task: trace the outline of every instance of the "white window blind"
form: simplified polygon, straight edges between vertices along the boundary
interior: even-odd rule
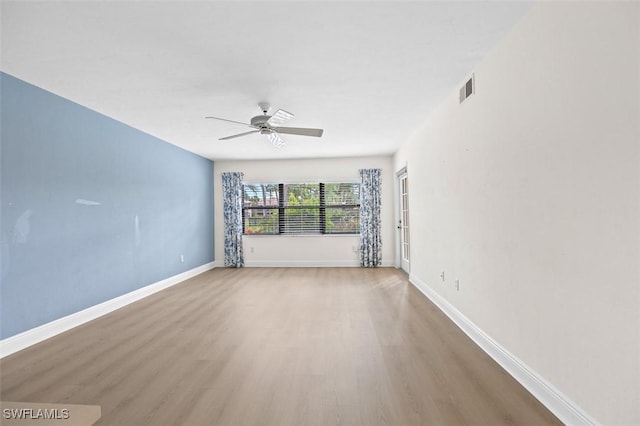
[[[259,184],[245,184],[244,191],[243,226],[245,234],[307,235],[314,234],[359,234],[359,184],[351,182],[342,183],[301,183],[277,184],[273,183]]]

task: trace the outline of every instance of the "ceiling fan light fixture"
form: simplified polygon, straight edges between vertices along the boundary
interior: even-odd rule
[[[221,138],[218,140],[227,140],[251,134],[258,133],[265,135],[274,147],[278,148],[285,145],[280,133],[291,135],[321,137],[323,133],[323,129],[284,127],[278,126],[292,118],[295,115],[279,108],[273,115],[268,115],[269,104],[262,102],[258,105],[262,109],[263,114],[251,118],[250,123],[244,123],[232,120],[210,116],[204,118],[219,120],[244,125],[254,129],[250,131],[234,135]]]
[[[271,126],[276,126],[282,124],[287,121],[294,117],[294,114],[291,113],[281,109],[279,109],[268,119],[267,124]]]
[[[284,142],[277,132],[272,131],[267,134],[267,137],[274,147],[279,148],[283,146],[284,146]]]

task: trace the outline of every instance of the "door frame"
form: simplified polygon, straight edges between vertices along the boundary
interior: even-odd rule
[[[397,240],[396,266],[410,274],[410,260],[411,256],[410,241],[410,222],[408,175],[407,167],[405,166],[396,172],[396,189],[397,193],[396,206],[396,242]],[[403,220],[403,213],[406,209],[406,224]],[[403,203],[403,200],[406,201],[406,207]],[[403,192],[403,180],[404,182],[404,195]],[[407,255],[405,258],[405,250],[406,249]],[[402,197],[406,194],[406,197]]]

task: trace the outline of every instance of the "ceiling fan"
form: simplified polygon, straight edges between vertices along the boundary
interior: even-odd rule
[[[281,127],[279,125],[293,118],[295,114],[279,109],[271,115],[267,115],[271,105],[265,102],[262,102],[258,104],[263,114],[252,117],[249,123],[245,123],[222,118],[209,116],[204,118],[225,121],[245,125],[255,129],[250,131],[234,135],[221,138],[218,140],[227,140],[251,134],[258,133],[266,135],[269,141],[276,147],[280,147],[284,145],[284,141],[279,134],[287,134],[318,137],[322,137],[323,129],[288,127]]]

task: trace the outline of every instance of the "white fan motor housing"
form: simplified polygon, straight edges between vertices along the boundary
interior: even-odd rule
[[[272,117],[268,115],[260,115],[252,118],[251,119],[251,124],[252,126],[261,127],[265,125],[267,121]]]

